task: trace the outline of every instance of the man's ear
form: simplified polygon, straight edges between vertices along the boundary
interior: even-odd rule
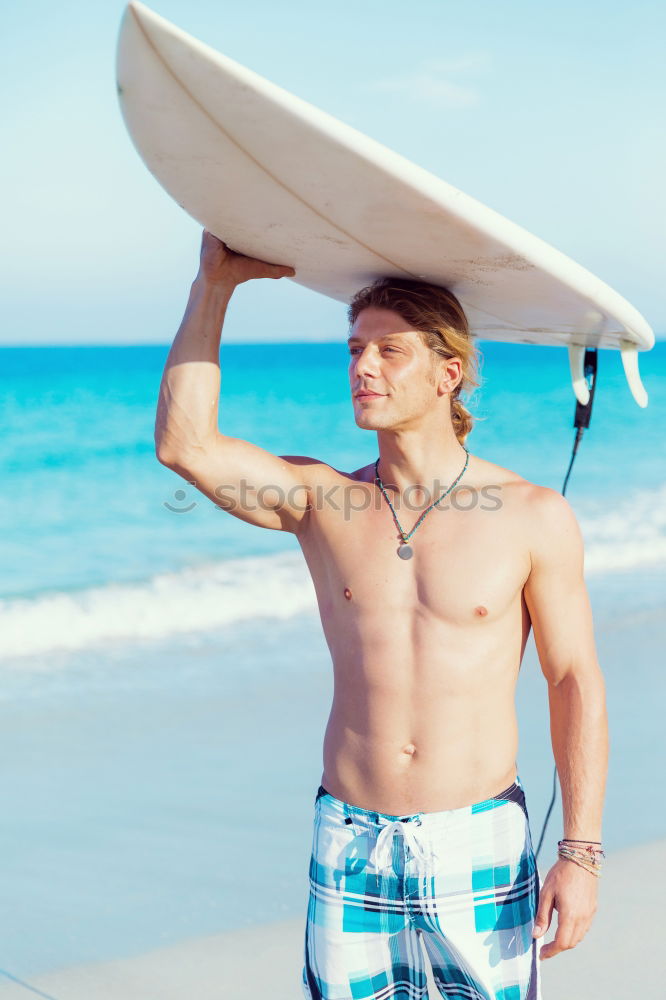
[[[462,380],[462,363],[459,357],[453,357],[446,359],[440,359],[438,383],[438,390],[440,394],[449,394],[455,391],[455,390]]]

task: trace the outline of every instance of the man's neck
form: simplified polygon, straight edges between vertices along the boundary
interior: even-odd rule
[[[396,489],[401,494],[408,488],[420,487],[431,494],[445,490],[460,474],[467,458],[465,450],[451,429],[450,434],[442,433],[436,441],[413,434],[409,435],[391,432],[378,432],[379,466],[379,475],[384,486]]]

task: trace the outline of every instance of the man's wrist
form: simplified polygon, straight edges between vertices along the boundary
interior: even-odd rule
[[[230,278],[226,278],[219,280],[214,280],[199,272],[192,283],[192,290],[208,298],[228,301],[236,287],[237,283]]]
[[[591,874],[600,877],[602,869],[602,860],[606,856],[599,842],[587,842],[576,839],[569,840],[563,839],[558,841],[558,860],[573,862],[578,866],[583,868]]]

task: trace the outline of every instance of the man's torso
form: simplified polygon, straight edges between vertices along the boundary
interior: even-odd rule
[[[518,740],[514,701],[515,686],[531,623],[522,592],[530,571],[530,497],[537,488],[510,471],[471,455],[464,482],[426,517],[411,539],[414,557],[404,561],[396,555],[400,539],[390,510],[374,481],[374,465],[347,475],[325,465],[318,466],[312,506],[298,535],[315,586],[322,623],[334,667],[334,697],[324,742],[323,786],[335,797],[369,809],[395,814],[453,809],[490,797],[513,783]],[[389,492],[403,530],[409,533],[432,497],[424,502],[416,495],[409,510]]]

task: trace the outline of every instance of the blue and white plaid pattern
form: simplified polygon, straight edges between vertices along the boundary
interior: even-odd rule
[[[421,942],[425,946],[440,994],[448,1000],[541,1000],[538,951],[542,942],[531,937],[540,889],[522,783],[518,776],[512,786],[490,799],[463,808],[400,817],[363,809],[333,797],[321,785],[316,796],[302,985],[306,1000],[422,1000],[428,996],[425,963]]]

